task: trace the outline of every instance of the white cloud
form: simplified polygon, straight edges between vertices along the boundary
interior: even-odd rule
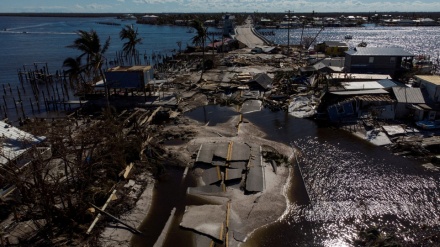
[[[88,9],[99,10],[110,9],[113,7],[110,5],[103,4],[91,3],[93,4],[89,4],[86,6]]]
[[[125,0],[115,0],[118,2],[125,2]]]

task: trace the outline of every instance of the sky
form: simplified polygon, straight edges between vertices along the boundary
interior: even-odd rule
[[[175,12],[281,12],[290,11],[302,13],[315,11],[316,12],[386,12],[390,11],[405,12],[433,12],[440,11],[440,0],[364,0],[255,0],[37,0],[0,0],[0,12],[7,13],[20,13],[24,12],[35,13],[43,12],[48,13],[152,13]]]

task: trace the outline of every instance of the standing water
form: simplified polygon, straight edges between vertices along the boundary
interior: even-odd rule
[[[377,226],[397,235],[401,239],[416,244],[439,227],[440,211],[440,173],[426,170],[416,162],[394,155],[385,148],[374,146],[341,130],[317,126],[313,121],[294,118],[283,112],[272,112],[266,110],[251,114],[245,117],[267,133],[268,138],[288,144],[293,142],[301,151],[301,156],[298,160],[301,175],[297,167],[294,172],[293,183],[289,193],[289,205],[284,215],[278,222],[258,230],[253,234],[245,246],[350,246],[360,229],[366,226]]]

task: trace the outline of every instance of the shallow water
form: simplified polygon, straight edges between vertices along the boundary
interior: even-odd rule
[[[277,222],[254,233],[246,246],[349,246],[360,228],[367,225],[375,225],[386,228],[407,242],[416,243],[427,233],[438,228],[440,215],[440,201],[439,197],[440,181],[440,173],[426,170],[416,162],[392,155],[386,148],[373,146],[340,130],[324,127],[320,128],[311,121],[291,117],[282,112],[273,113],[266,110],[261,113],[249,116],[249,120],[266,131],[270,139],[296,145],[302,152],[299,162],[303,177],[296,168],[293,180],[304,181],[303,187],[296,185],[290,192],[290,204],[284,217]],[[309,199],[309,203],[303,204]]]

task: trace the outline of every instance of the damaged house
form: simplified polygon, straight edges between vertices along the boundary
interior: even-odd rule
[[[41,146],[41,143],[45,142],[46,137],[36,136],[21,130],[2,121],[0,121],[1,149],[0,164],[0,168],[5,171],[9,170],[9,171],[13,170],[12,174],[17,172],[21,174],[36,158],[41,158],[46,159],[50,158],[52,154],[50,148]],[[12,192],[16,187],[12,184],[8,183],[8,173],[2,172],[0,175],[0,198],[5,197]],[[34,152],[35,149],[38,152]]]
[[[352,73],[371,73],[395,75],[398,73],[406,70],[407,66],[405,62],[410,60],[415,56],[402,48],[398,47],[357,47],[352,50],[345,51],[345,72]]]
[[[384,80],[372,81],[366,81],[344,82],[340,83],[340,87],[329,92],[331,100],[336,103],[331,104],[327,107],[327,111],[329,118],[332,122],[356,122],[358,118],[372,117],[378,119],[395,119],[395,100],[391,98],[388,91],[385,90],[398,85],[391,80],[385,79]]]

